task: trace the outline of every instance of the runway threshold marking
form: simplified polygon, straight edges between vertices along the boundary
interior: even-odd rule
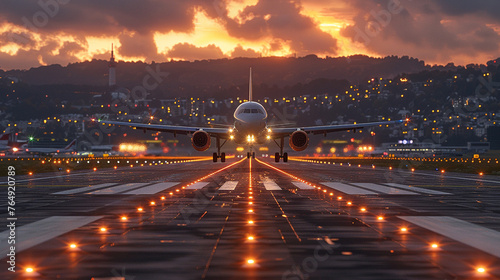
[[[17,253],[35,246],[56,237],[93,222],[102,218],[102,216],[52,216],[17,228],[16,231],[17,238],[15,246]],[[8,244],[8,238],[10,234],[10,230],[0,232],[0,255],[5,256],[9,251],[11,245]]]
[[[351,184],[359,187],[364,188],[386,194],[395,195],[420,195],[417,193],[413,192],[395,188],[385,186],[377,184],[371,183],[349,183]]]
[[[200,189],[204,187],[210,183],[208,182],[198,182],[196,183],[195,183],[191,185],[186,187],[186,189]]]
[[[269,191],[277,190],[275,191],[282,190],[282,188],[277,185],[273,180],[263,176],[261,176],[261,180],[266,190],[271,190]]]
[[[219,189],[219,191],[228,191],[235,190],[236,187],[238,183],[238,181],[226,181]]]
[[[485,252],[497,257],[500,258],[500,232],[448,216],[397,216],[399,218],[447,237]]]
[[[294,181],[291,183],[300,189],[315,189],[315,188],[305,183],[296,181]]]
[[[91,191],[107,187],[119,184],[117,183],[104,183],[102,184],[93,185],[79,188],[77,188],[53,193],[51,194],[58,195],[63,195],[80,193],[88,191]]]
[[[394,187],[418,192],[427,194],[444,195],[453,195],[450,193],[444,192],[427,189],[423,188],[410,186],[394,183],[383,183],[383,184]]]
[[[127,184],[120,185],[113,187],[107,188],[94,191],[86,194],[95,195],[109,195],[116,194],[128,191],[137,188],[150,184],[151,183],[129,183]]]
[[[162,182],[160,183],[159,183],[144,187],[137,189],[125,193],[123,194],[130,195],[148,195],[155,194],[172,187],[176,185],[180,184],[180,182]]]
[[[351,195],[377,195],[378,193],[372,191],[341,183],[337,182],[321,182],[320,184],[324,185],[344,193]]]

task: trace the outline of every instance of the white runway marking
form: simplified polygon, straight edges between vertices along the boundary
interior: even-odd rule
[[[198,182],[196,183],[191,185],[185,188],[188,189],[200,189],[204,187],[210,183],[208,182]]]
[[[92,191],[94,190],[103,188],[107,187],[118,184],[116,183],[104,183],[102,184],[94,185],[90,186],[72,189],[70,190],[62,191],[54,193],[52,194],[59,195],[63,195],[80,193],[88,191]]]
[[[341,183],[335,182],[322,182],[321,184],[337,190],[344,193],[354,195],[377,195],[377,193],[371,191],[356,187]]]
[[[442,235],[483,251],[499,258],[500,258],[500,232],[477,225],[448,216],[397,216],[399,218]]]
[[[120,185],[113,187],[103,189],[94,191],[86,194],[97,195],[109,195],[116,194],[134,189],[148,184],[150,183],[127,183],[129,184]]]
[[[78,228],[102,218],[101,216],[53,216],[48,218],[22,226],[18,227],[16,231],[17,240],[15,245],[16,249],[16,253],[20,253],[21,251],[25,250],[49,240]],[[8,244],[8,237],[10,233],[10,230],[0,232],[0,255],[4,257],[8,253],[11,245]]]
[[[371,183],[350,183],[350,184],[368,189],[386,194],[397,195],[418,195],[418,193],[408,191],[389,187]]]
[[[238,183],[238,181],[226,181],[219,189],[219,191],[228,191],[235,190],[236,187]]]
[[[383,183],[386,185],[399,188],[410,190],[422,193],[440,195],[453,195],[450,193],[444,192],[427,189],[418,187],[414,187],[395,183]]]
[[[274,181],[266,177],[261,177],[262,182],[266,190],[271,190],[269,191],[278,190],[282,190],[282,188],[277,185]]]
[[[125,193],[123,194],[130,195],[146,195],[155,194],[162,191],[174,186],[180,183],[181,182],[161,182],[163,183],[159,183],[144,187],[137,189]]]
[[[307,184],[302,182],[295,181],[291,183],[293,184],[300,189],[313,189],[315,188]]]

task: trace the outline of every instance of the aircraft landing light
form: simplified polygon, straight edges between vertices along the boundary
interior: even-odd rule
[[[249,220],[248,223],[249,224],[254,224],[254,221],[253,220]]]
[[[249,264],[254,264],[255,262],[256,261],[252,259],[248,259],[247,262]]]
[[[486,272],[486,269],[483,267],[479,267],[475,270],[479,273],[481,273],[481,274]]]
[[[34,272],[34,269],[30,267],[26,268],[25,271],[26,273],[30,273],[30,274]]]
[[[247,239],[253,241],[254,239],[254,237],[252,236],[248,236]]]

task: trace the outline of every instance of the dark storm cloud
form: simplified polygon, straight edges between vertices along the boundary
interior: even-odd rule
[[[500,1],[496,0],[477,0],[473,1],[469,0],[442,0],[438,1],[433,1],[439,8],[442,12],[449,15],[460,16],[472,14],[478,14],[485,15],[499,22],[500,22]]]
[[[368,50],[383,55],[408,55],[431,61],[441,61],[445,60],[452,61],[457,57],[466,57],[474,62],[478,54],[484,55],[491,54],[492,58],[500,48],[500,35],[488,25],[492,20],[485,20],[482,15],[488,8],[492,8],[498,4],[491,2],[491,7],[484,7],[469,11],[466,16],[457,17],[449,15],[443,12],[444,4],[435,4],[440,1],[423,0],[419,1],[403,0],[399,1],[391,0],[358,0],[349,2],[358,12],[354,19],[354,25],[344,28],[341,34],[365,45]],[[396,10],[389,8],[390,3],[399,3]]]
[[[205,47],[198,47],[194,45],[187,43],[180,43],[173,46],[171,50],[169,50],[165,56],[175,58],[182,58],[186,60],[201,60],[210,58],[213,59],[222,58],[226,57],[220,48],[212,44]]]
[[[337,41],[329,34],[320,30],[316,23],[311,18],[301,14],[302,7],[299,1],[293,1],[277,0],[273,1],[261,0],[256,5],[246,7],[239,15],[237,19],[226,18],[226,25],[228,33],[232,36],[249,40],[256,40],[265,38],[267,36],[284,40],[288,42],[292,50],[301,54],[314,53],[325,53],[334,54],[338,51]]]

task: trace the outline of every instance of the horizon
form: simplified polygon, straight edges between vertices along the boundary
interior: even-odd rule
[[[393,55],[415,57],[429,65],[445,65],[452,62],[456,65],[481,64],[497,57],[500,52],[500,14],[493,12],[500,9],[499,1],[483,0],[481,5],[463,1],[424,1],[396,0],[381,1],[314,0],[292,1],[280,0],[269,2],[261,0],[221,0],[194,2],[121,1],[119,6],[113,2],[87,1],[72,2],[68,0],[24,1],[5,0],[0,3],[0,68],[5,70],[22,69],[55,64],[64,65],[96,59],[108,60],[111,49],[111,44],[115,44],[115,57],[120,61],[166,62],[173,59],[188,61],[244,57],[285,57],[315,54],[319,57],[345,57],[358,54],[379,58]]]

